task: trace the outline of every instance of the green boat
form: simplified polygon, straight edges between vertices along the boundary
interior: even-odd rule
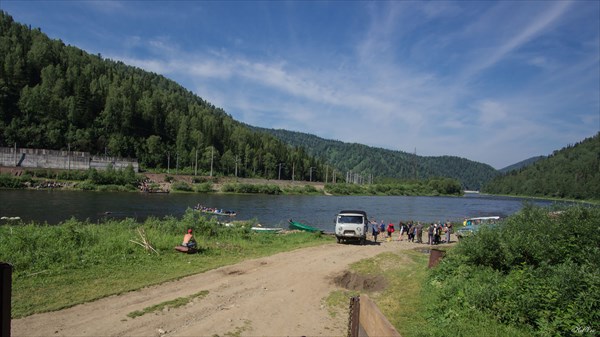
[[[295,230],[301,230],[311,232],[321,232],[323,231],[319,229],[302,223],[301,222],[293,221],[290,218],[289,223],[289,225],[290,229]]]

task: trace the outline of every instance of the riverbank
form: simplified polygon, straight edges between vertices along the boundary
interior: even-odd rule
[[[124,170],[57,171],[44,169],[30,170],[23,170],[19,168],[3,168],[0,172],[0,188],[16,188],[39,189],[54,188],[93,191],[136,191],[148,193],[192,192],[203,193],[271,194],[316,195],[397,196],[459,196],[463,195],[462,191],[458,182],[452,179],[444,178],[433,178],[426,180],[410,181],[400,181],[392,183],[378,184],[367,184],[331,183],[230,177],[215,177],[184,175],[172,175],[168,173],[148,173],[136,174],[131,167]]]

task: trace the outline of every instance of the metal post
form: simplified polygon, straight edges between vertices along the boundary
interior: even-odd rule
[[[348,335],[350,337],[359,337],[360,317],[360,296],[350,298],[349,328]]]
[[[8,264],[9,263],[0,262],[0,279],[1,283],[0,300],[0,336],[5,336],[10,337],[11,329],[11,303],[12,281],[12,265]]]
[[[446,252],[444,250],[436,249],[432,249],[431,248],[430,253],[428,268],[432,268],[436,266],[441,260],[445,255]]]

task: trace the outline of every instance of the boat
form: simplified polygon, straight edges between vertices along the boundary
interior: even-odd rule
[[[214,215],[223,216],[228,216],[232,217],[237,215],[237,211],[226,210],[209,207],[201,206],[202,205],[198,205],[193,208],[203,213]]]
[[[456,236],[460,239],[473,234],[483,227],[494,228],[500,221],[500,216],[487,216],[483,217],[474,217],[465,219],[463,223],[463,227],[458,229],[456,232]]]
[[[280,232],[284,229],[282,228],[277,228],[259,227],[251,227],[251,230],[258,233],[266,233],[275,234]]]
[[[290,219],[288,222],[289,222],[289,225],[290,229],[297,230],[299,230],[311,232],[321,232],[323,231],[319,229],[305,224],[300,222],[294,221]]]

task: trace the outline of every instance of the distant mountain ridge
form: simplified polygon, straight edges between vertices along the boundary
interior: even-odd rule
[[[307,153],[329,163],[340,170],[356,172],[365,175],[372,174],[375,178],[420,179],[436,177],[447,177],[457,179],[466,190],[478,190],[486,183],[500,173],[489,165],[454,156],[425,157],[404,152],[372,147],[355,143],[346,143],[335,140],[328,140],[310,134],[279,129],[269,129],[250,126],[256,130],[270,134],[291,146],[304,148]]]
[[[536,156],[524,160],[514,164],[508,166],[499,170],[498,171],[502,173],[506,173],[514,170],[518,170],[533,164],[539,160],[547,158],[546,156]]]

